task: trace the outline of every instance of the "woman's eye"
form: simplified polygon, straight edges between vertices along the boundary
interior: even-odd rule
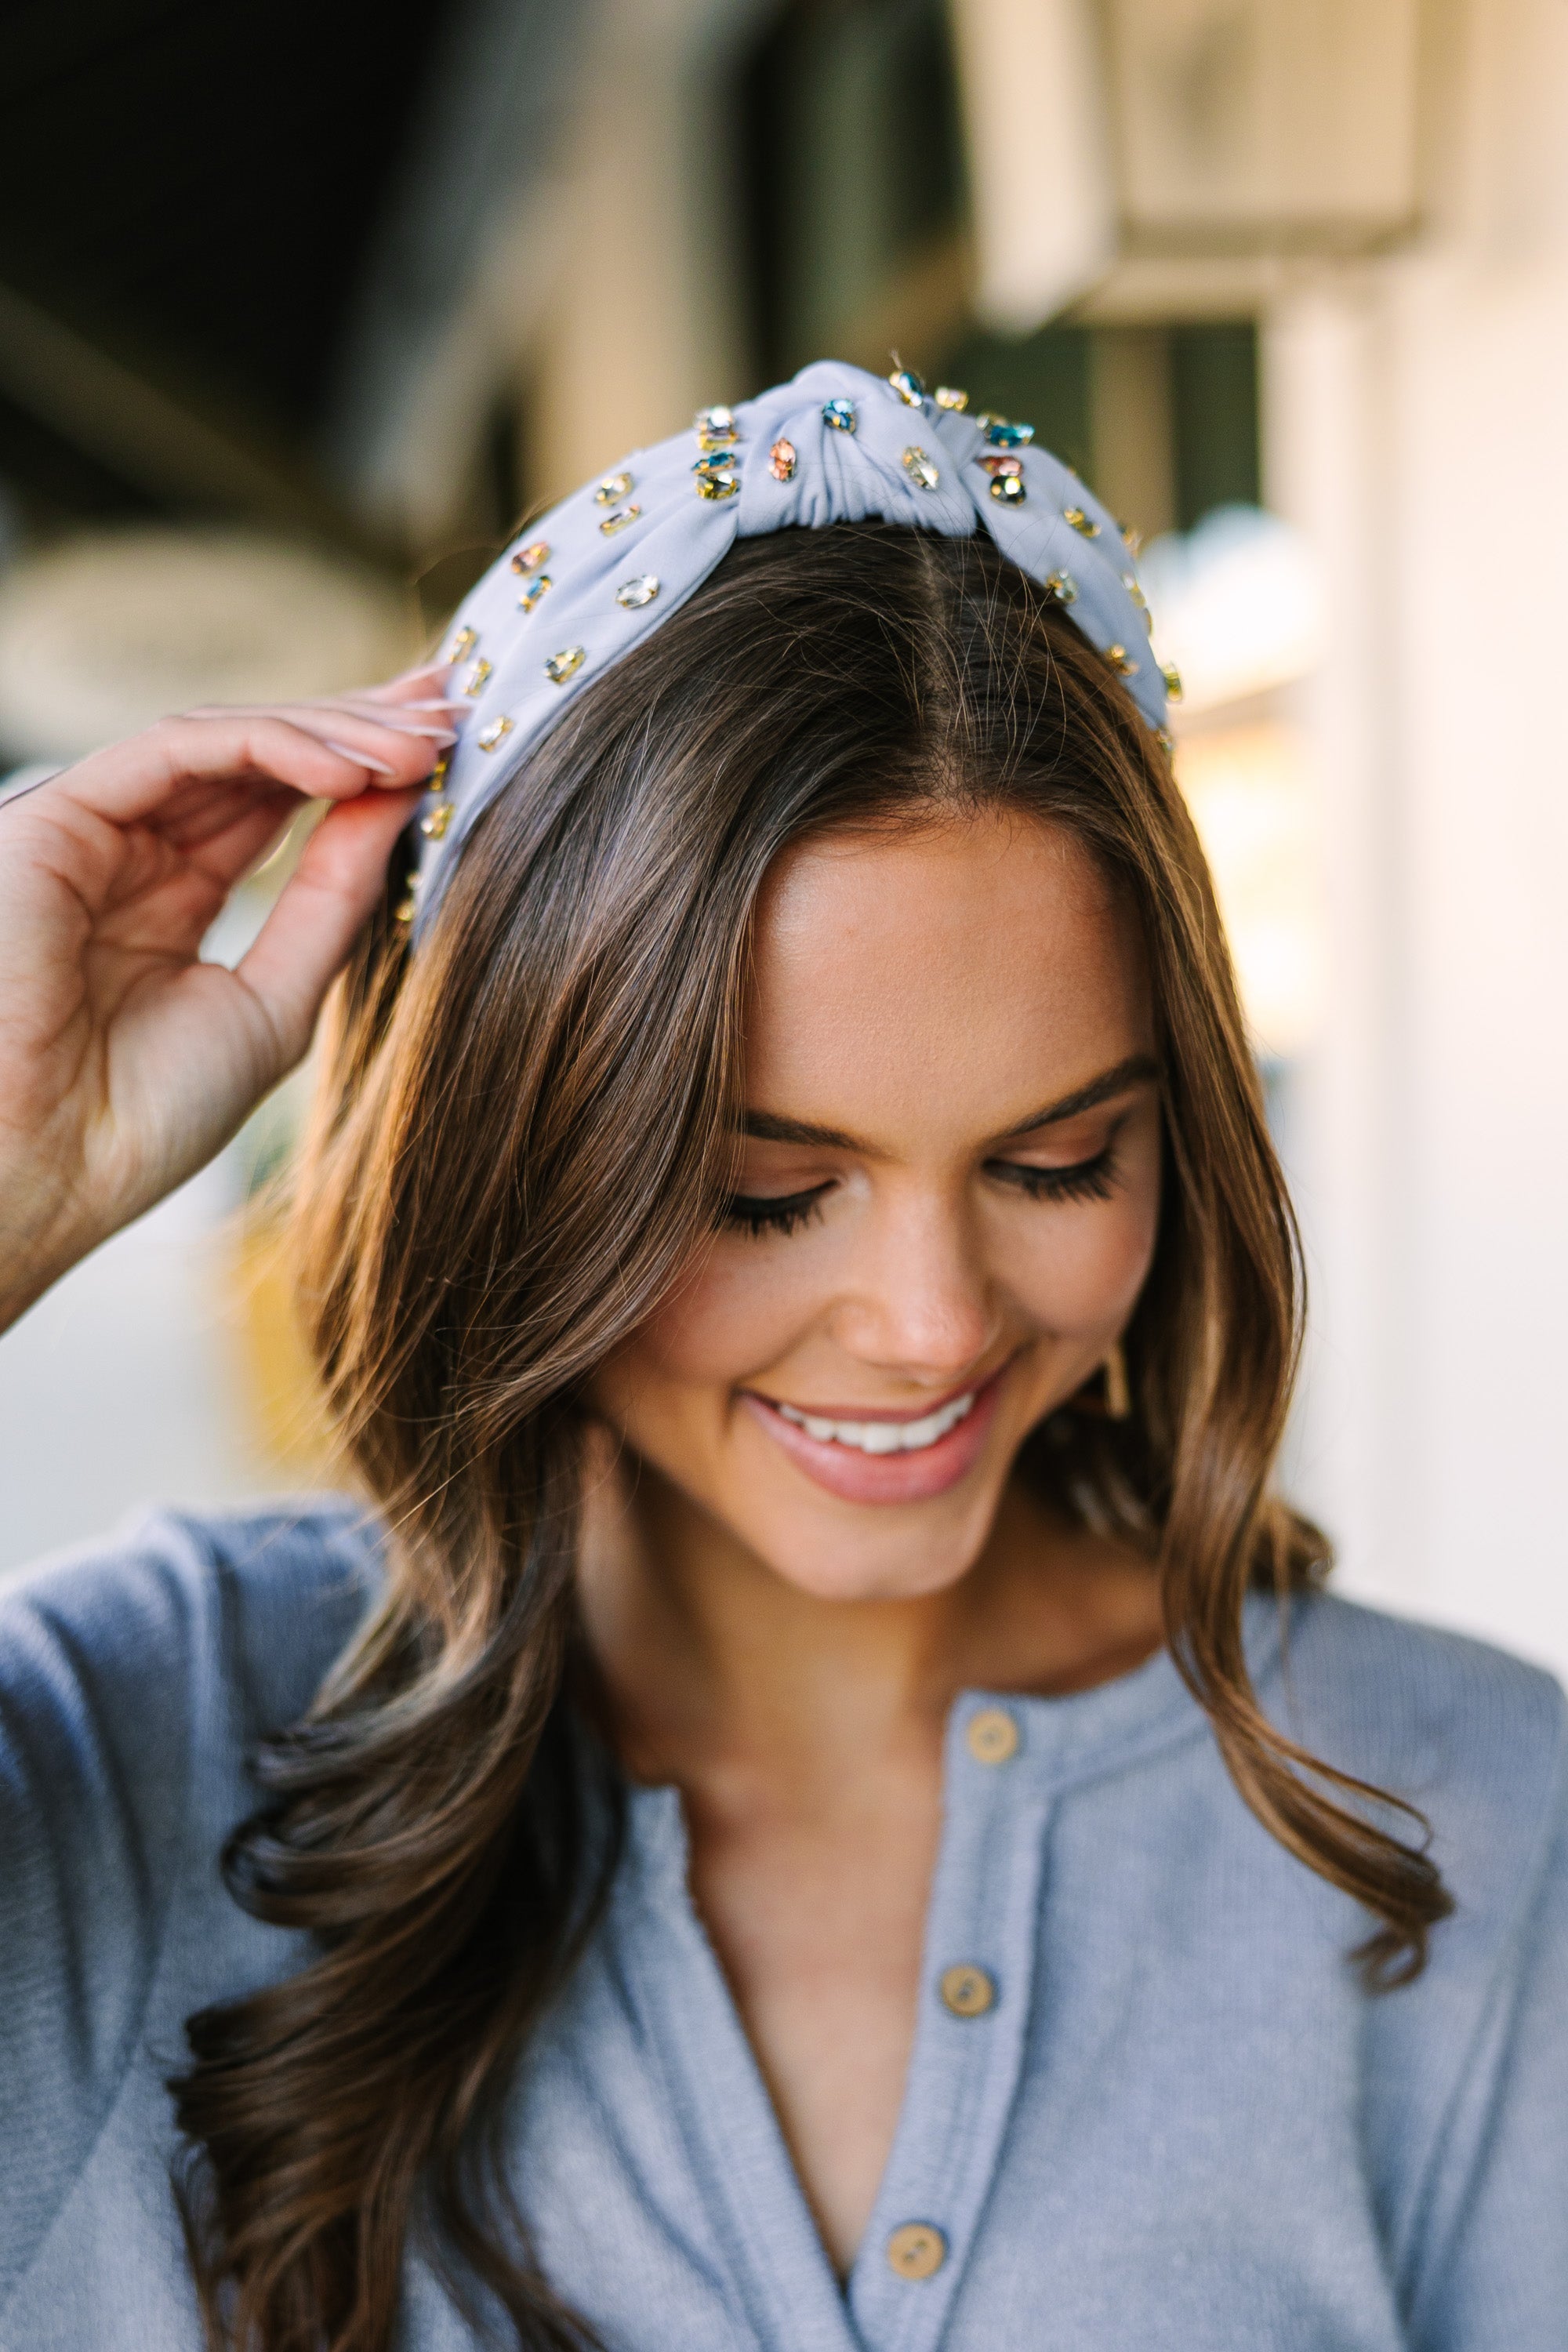
[[[724,1202],[720,1220],[724,1225],[759,1237],[766,1234],[789,1234],[820,1214],[820,1202],[830,1187],[823,1184],[798,1193],[772,1197],[732,1194]]]
[[[1038,1167],[1002,1160],[989,1162],[989,1171],[1002,1181],[1023,1191],[1029,1199],[1052,1202],[1103,1201],[1110,1197],[1114,1188],[1116,1167],[1113,1146],[1109,1144],[1092,1159],[1064,1167]]]

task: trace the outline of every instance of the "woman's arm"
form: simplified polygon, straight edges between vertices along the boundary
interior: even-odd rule
[[[434,667],[358,696],[268,709],[194,711],[94,754],[0,807],[0,1330],[89,1251],[197,1170],[306,1050],[322,998],[381,888],[387,856],[453,723]],[[338,803],[317,829],[256,942],[235,971],[199,961],[200,943],[235,884],[268,851],[306,797]]]

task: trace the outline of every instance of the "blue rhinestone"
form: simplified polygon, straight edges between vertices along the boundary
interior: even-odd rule
[[[857,428],[857,414],[854,403],[844,398],[833,398],[825,403],[822,411],[824,421],[829,425],[839,431],[853,434]]]
[[[1034,440],[1035,428],[1031,424],[1012,422],[999,417],[990,416],[981,420],[986,439],[994,447],[1011,448],[1027,445]]]
[[[915,372],[900,366],[888,378],[888,383],[906,405],[920,406],[925,398],[925,387],[922,380]]]
[[[700,476],[709,476],[733,472],[739,463],[739,454],[731,448],[724,451],[703,454],[695,460],[691,467],[692,472]]]

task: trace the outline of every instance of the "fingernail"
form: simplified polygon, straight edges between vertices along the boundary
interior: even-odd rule
[[[331,739],[323,739],[330,749],[354,765],[373,770],[389,777],[396,776],[397,771],[388,763],[364,751],[354,750]]]

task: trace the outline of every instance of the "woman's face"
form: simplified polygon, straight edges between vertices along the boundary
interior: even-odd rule
[[[745,1144],[739,1189],[722,1229],[674,1293],[601,1371],[594,1402],[629,1449],[682,1500],[795,1586],[822,1598],[868,1599],[929,1594],[963,1576],[984,1547],[1016,1451],[1031,1427],[1089,1378],[1126,1323],[1151,1265],[1160,1195],[1161,1131],[1149,982],[1135,923],[1071,835],[1026,817],[989,814],[879,833],[831,832],[799,842],[776,865],[759,906],[745,1045]]]

